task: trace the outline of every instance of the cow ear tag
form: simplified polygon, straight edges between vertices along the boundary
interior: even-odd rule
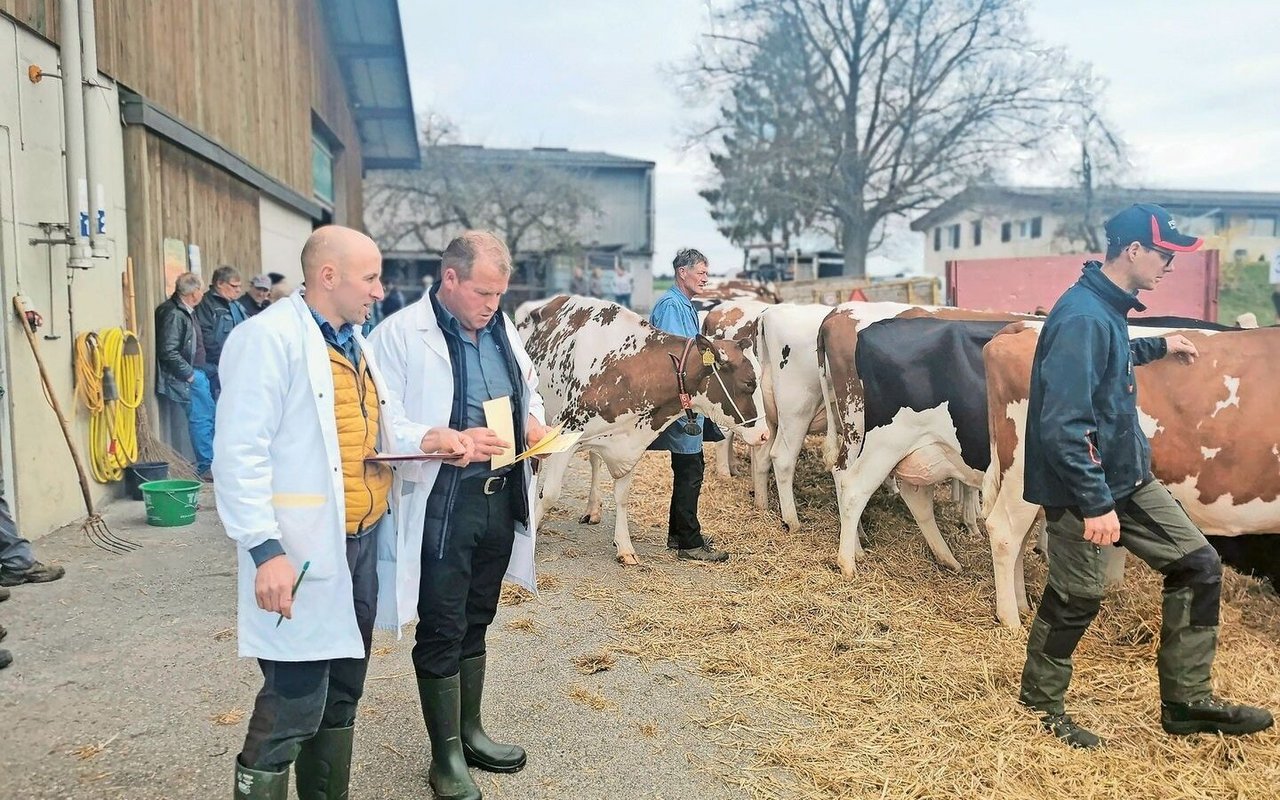
[[[702,352],[702,361],[703,365],[709,367],[714,365],[715,361],[715,356],[712,350],[707,350]]]

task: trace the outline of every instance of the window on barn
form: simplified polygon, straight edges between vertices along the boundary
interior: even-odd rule
[[[942,230],[940,226],[934,228],[933,234],[933,247],[934,251],[941,251],[942,235]]]
[[[972,231],[973,245],[976,247],[981,245],[982,237],[982,222],[979,220],[972,223]]]
[[[1007,242],[1011,241],[1012,235],[1012,222],[1004,222],[1001,226],[1001,242]]]
[[[948,233],[949,245],[952,249],[958,249],[961,245],[961,224],[955,224],[951,226],[950,225]]]
[[[1030,238],[1040,238],[1042,234],[1042,217],[1035,217],[1030,222]]]

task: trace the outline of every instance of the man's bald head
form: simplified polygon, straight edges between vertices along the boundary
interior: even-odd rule
[[[322,267],[328,264],[340,268],[345,263],[349,263],[355,257],[366,256],[371,252],[378,252],[377,246],[370,237],[354,229],[337,225],[329,225],[318,228],[308,237],[301,254],[301,264],[305,282],[310,283]]]
[[[316,229],[305,243],[301,256],[307,303],[333,322],[335,319],[358,325],[365,320],[372,303],[383,298],[379,279],[381,270],[381,254],[374,241],[361,232],[343,226],[331,225]]]

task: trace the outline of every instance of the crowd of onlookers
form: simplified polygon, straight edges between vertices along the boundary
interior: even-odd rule
[[[569,290],[571,294],[610,300],[629,308],[631,303],[632,289],[632,274],[620,263],[612,270],[605,270],[598,267],[592,268],[589,272],[582,268],[575,268],[572,274]]]

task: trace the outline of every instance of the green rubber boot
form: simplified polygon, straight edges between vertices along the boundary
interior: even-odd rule
[[[524,768],[527,762],[526,751],[517,745],[496,743],[484,732],[481,721],[481,708],[486,668],[486,655],[481,655],[460,661],[461,719],[461,736],[465,758],[468,764],[485,771],[501,773],[514,773]]]
[[[287,800],[289,775],[288,768],[278,772],[268,772],[249,769],[241,765],[237,756],[234,783],[234,800]]]
[[[449,678],[431,679],[418,678],[418,688],[431,748],[431,762],[428,775],[431,788],[439,800],[481,800],[482,794],[469,774],[460,736],[460,691],[459,676],[455,674]]]
[[[295,783],[299,800],[347,800],[349,796],[349,783],[354,731],[354,725],[341,728],[320,729],[312,739],[305,741],[294,764]]]

